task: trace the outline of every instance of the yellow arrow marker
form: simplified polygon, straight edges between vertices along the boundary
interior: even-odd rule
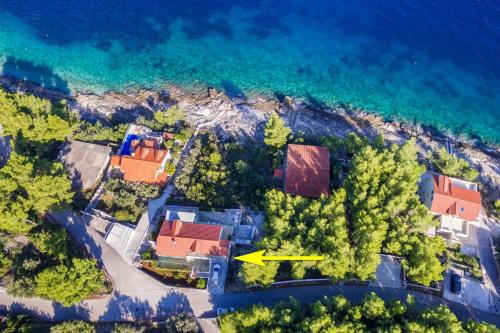
[[[264,256],[265,249],[260,251],[258,251],[244,255],[236,257],[234,259],[254,264],[264,266],[264,261],[319,261],[324,260],[324,256]]]

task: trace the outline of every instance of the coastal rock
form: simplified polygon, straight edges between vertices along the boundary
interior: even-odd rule
[[[231,99],[222,92],[214,88],[197,89],[189,91],[173,85],[165,85],[162,92],[144,89],[126,93],[110,92],[102,95],[78,94],[74,97],[66,96],[21,83],[18,87],[10,80],[2,78],[0,84],[8,84],[9,90],[35,92],[39,96],[52,99],[68,98],[70,108],[86,117],[113,119],[117,118],[133,120],[139,115],[165,108],[174,103],[185,112],[187,120],[192,126],[202,130],[215,131],[223,140],[232,138],[242,142],[262,142],[264,124],[273,112],[278,112],[295,133],[300,131],[310,135],[345,137],[352,132],[374,138],[377,134],[383,134],[387,142],[400,144],[410,138],[415,136],[421,161],[426,162],[425,156],[449,143],[453,148],[454,153],[468,162],[482,172],[478,180],[485,199],[490,200],[498,198],[500,191],[500,152],[499,147],[461,139],[424,127],[396,121],[385,121],[382,117],[364,111],[351,108],[347,105],[335,108],[311,106],[303,101],[286,96],[281,104],[277,99],[259,96]]]

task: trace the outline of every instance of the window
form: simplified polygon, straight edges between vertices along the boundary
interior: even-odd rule
[[[464,207],[460,208],[460,211],[463,212],[464,211]]]

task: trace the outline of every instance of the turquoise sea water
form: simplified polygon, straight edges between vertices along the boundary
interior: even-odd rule
[[[33,0],[19,1],[5,0],[0,3],[0,67],[3,74],[32,80],[51,88],[68,92],[85,91],[100,93],[109,90],[125,90],[141,87],[159,88],[166,81],[188,87],[208,84],[224,89],[230,94],[287,94],[305,98],[315,103],[346,103],[387,116],[415,121],[460,133],[476,135],[493,142],[500,142],[500,6],[494,1],[376,1],[310,1],[300,0],[278,1],[220,1],[215,0],[197,1],[62,0],[42,1]]]

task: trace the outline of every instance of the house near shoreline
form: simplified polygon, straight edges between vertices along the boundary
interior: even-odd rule
[[[276,169],[274,173],[275,178],[284,180],[284,191],[289,194],[312,198],[318,198],[322,195],[329,195],[330,167],[330,157],[328,148],[317,146],[293,144],[289,144],[287,148],[287,154],[283,169]]]
[[[155,244],[155,252],[158,258],[158,267],[183,267],[191,272],[191,277],[209,277],[210,269],[214,261],[218,263],[227,262],[234,244],[250,244],[255,234],[255,226],[241,225],[242,212],[238,209],[227,209],[221,212],[207,211],[201,211],[196,207],[172,206],[166,206],[162,214],[162,223]]]
[[[128,130],[122,145],[118,154],[111,157],[111,162],[112,172],[127,181],[138,182],[142,182],[155,185],[164,186],[168,180],[168,176],[165,170],[166,162],[172,159],[171,152],[160,147],[163,142],[163,134],[154,132],[146,127],[138,125],[131,125]]]
[[[479,225],[479,218],[482,206],[481,201],[481,196],[476,183],[458,179],[435,173],[428,172],[423,175],[420,185],[419,194],[422,201],[429,209],[432,214],[438,216],[439,220],[439,226],[428,231],[429,234],[441,236],[449,241],[461,243],[461,240],[469,236],[469,225]]]
[[[199,257],[217,256],[224,257],[228,257],[230,250],[230,239],[223,239],[223,227],[218,225],[212,225],[189,222],[183,222],[179,220],[170,221],[166,220],[163,223],[158,235],[156,246],[156,253],[158,257],[174,257],[178,258]]]

